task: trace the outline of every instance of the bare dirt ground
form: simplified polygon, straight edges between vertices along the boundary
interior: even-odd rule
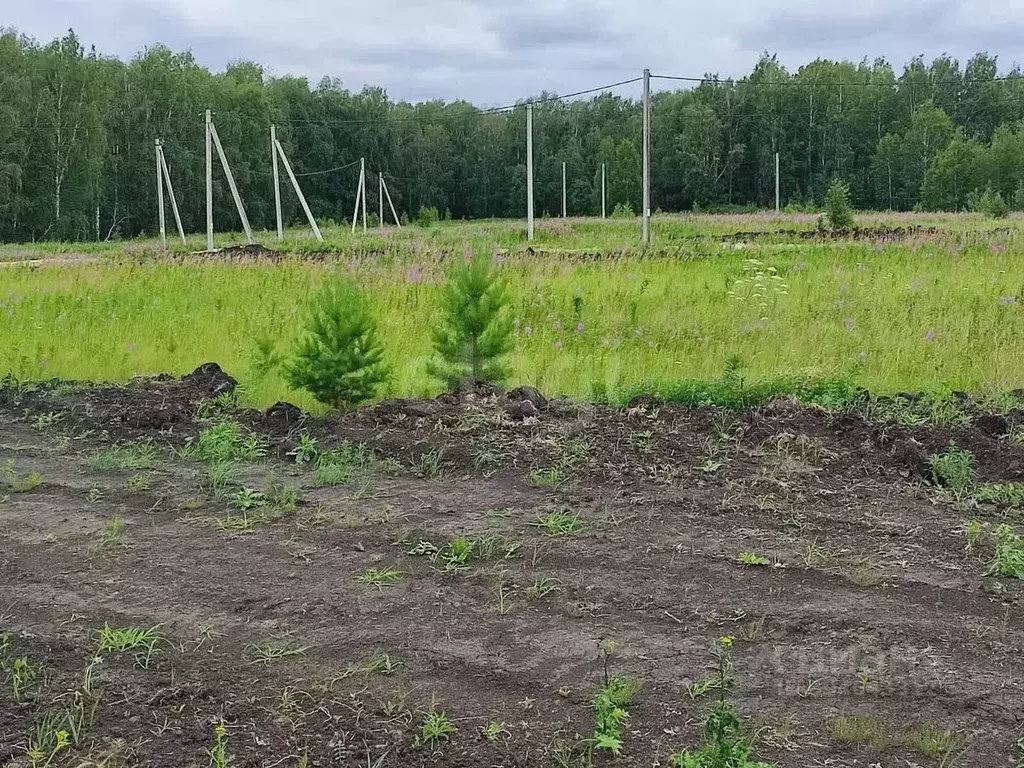
[[[973,452],[983,481],[1024,479],[1024,448],[1000,438],[1009,421],[984,415],[957,429],[873,423],[858,414],[831,414],[784,403],[741,412],[640,402],[627,410],[482,393],[382,404],[347,415],[307,421],[287,405],[260,414],[210,402],[233,383],[212,366],[182,380],[164,378],[102,389],[63,384],[0,388],[0,539],[0,659],[0,765],[29,765],[26,753],[65,712],[87,712],[51,765],[207,766],[219,722],[235,766],[667,766],[673,750],[698,747],[713,694],[691,697],[688,687],[712,675],[717,638],[734,636],[735,703],[754,739],[754,756],[784,766],[1013,766],[1023,758],[1024,676],[1023,582],[985,576],[986,559],[965,551],[965,521],[1021,522],[1020,511],[985,504],[959,508],[930,486],[927,457],[955,440]],[[644,683],[629,710],[622,757],[587,754],[595,723],[592,699],[604,680],[602,651],[611,641],[610,672]],[[204,428],[231,419],[266,443],[266,454],[211,479],[210,464],[178,452]],[[335,485],[289,455],[305,430],[322,451],[362,442],[371,450]],[[155,629],[156,644],[124,651],[98,650],[102,627]],[[112,468],[110,448],[150,440],[155,450],[133,468]],[[432,706],[457,728],[447,739],[424,741],[422,723]],[[258,490],[279,504],[243,510],[244,488]],[[390,566],[400,572],[393,583],[362,583],[359,576]],[[570,530],[554,536],[537,519],[559,511]],[[476,536],[473,554],[460,563],[448,542]],[[739,553],[762,555],[769,565],[742,565]]]

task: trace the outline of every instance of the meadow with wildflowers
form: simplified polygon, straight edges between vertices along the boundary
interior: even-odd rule
[[[287,387],[282,368],[295,346],[308,299],[335,269],[346,270],[367,293],[379,323],[393,375],[384,396],[422,396],[436,393],[438,384],[425,372],[446,264],[467,251],[491,253],[508,283],[516,325],[511,382],[534,384],[546,392],[619,402],[640,391],[666,392],[682,380],[717,380],[730,360],[737,361],[745,381],[842,379],[875,392],[965,390],[986,395],[1024,386],[1023,265],[1019,221],[993,228],[990,221],[967,215],[861,215],[862,238],[812,238],[813,216],[739,216],[681,216],[656,219],[655,248],[645,254],[635,245],[635,222],[579,220],[541,222],[539,239],[528,249],[516,222],[445,223],[349,237],[334,231],[331,255],[313,258],[303,252],[321,244],[296,235],[281,250],[296,253],[273,260],[221,260],[181,253],[172,260],[146,257],[144,242],[116,254],[50,265],[7,264],[0,273],[0,373],[30,380],[55,377],[120,382],[141,374],[186,372],[206,360],[216,361],[241,380],[247,402],[260,407],[283,399],[316,410],[308,396]],[[24,248],[7,260],[43,255]]]

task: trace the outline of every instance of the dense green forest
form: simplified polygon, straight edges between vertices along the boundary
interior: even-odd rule
[[[352,215],[358,167],[323,173],[366,156],[371,209],[376,205],[376,172],[383,169],[399,211],[413,213],[429,205],[456,218],[525,216],[525,109],[482,110],[464,102],[393,103],[381,88],[347,91],[338,79],[325,79],[312,88],[306,78],[268,77],[259,64],[239,61],[218,74],[201,67],[191,56],[156,45],[127,62],[84,49],[73,32],[44,46],[11,30],[0,32],[0,240],[101,239],[152,232],[156,225],[154,138],[162,139],[187,230],[205,228],[203,110],[211,108],[253,225],[270,228],[274,224],[269,129],[273,122],[298,174],[315,215],[340,221]],[[846,179],[859,208],[963,209],[974,190],[990,185],[1008,200],[1024,204],[1024,78],[1018,69],[1000,77],[995,57],[979,53],[963,67],[950,57],[909,61],[899,74],[885,61],[852,63],[817,60],[791,73],[765,54],[749,76],[733,82],[710,77],[696,84],[660,80],[652,104],[652,205],[666,211],[725,206],[770,206],[774,200],[774,152],[780,152],[782,196],[785,203],[814,205],[834,178]],[[567,163],[569,214],[593,214],[600,209],[600,164],[608,168],[609,208],[622,201],[639,211],[641,113],[638,84],[627,99],[607,92],[587,100],[560,101],[544,93],[535,109],[537,211],[556,215],[561,210],[561,163]],[[223,173],[216,169],[215,200],[218,229],[239,227]],[[299,222],[302,213],[289,189],[284,192],[287,217]]]

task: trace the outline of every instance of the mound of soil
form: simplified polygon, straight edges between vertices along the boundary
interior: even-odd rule
[[[909,239],[936,235],[942,232],[939,228],[915,225],[905,227],[875,226],[833,230],[803,229],[769,230],[729,233],[724,235],[710,235],[692,236],[705,239],[728,242],[754,242],[761,241],[780,242],[796,240],[847,240],[898,243]]]

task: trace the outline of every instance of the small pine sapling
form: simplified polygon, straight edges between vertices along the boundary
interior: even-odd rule
[[[383,346],[379,338],[376,322],[363,296],[352,282],[346,279],[338,279],[323,288],[313,301],[306,336],[299,345],[295,358],[287,369],[288,382],[294,387],[309,390],[320,403],[340,409],[350,408],[373,398],[379,386],[387,380],[389,372],[384,362]]]
[[[487,258],[479,255],[450,272],[442,304],[443,324],[433,333],[433,343],[437,357],[428,364],[428,372],[454,390],[461,385],[502,382],[508,374],[504,359],[512,347],[512,319],[507,311],[508,297],[505,284],[491,267]]]

